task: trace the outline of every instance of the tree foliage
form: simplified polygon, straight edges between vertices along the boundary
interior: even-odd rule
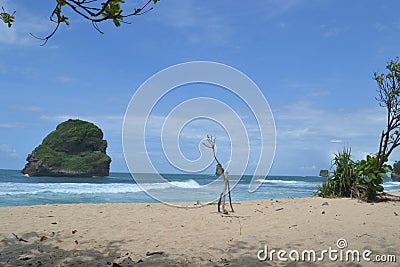
[[[390,60],[386,67],[387,73],[374,73],[374,79],[378,85],[378,97],[376,98],[380,106],[386,108],[387,113],[386,120],[386,128],[382,131],[379,145],[379,149],[377,154],[376,167],[378,169],[386,163],[393,150],[400,145],[400,68],[399,57],[397,57],[393,60]]]
[[[2,7],[2,11],[4,11],[0,13],[0,20],[1,20],[10,28],[14,22],[15,21],[15,17],[14,16],[16,12],[14,11],[13,13],[9,14],[9,13],[5,11],[4,7]]]
[[[126,5],[124,0],[55,0],[55,6],[50,15],[50,21],[56,24],[54,30],[47,36],[43,38],[38,37],[32,34],[31,35],[44,41],[42,45],[45,45],[50,38],[56,33],[61,24],[70,25],[69,19],[64,12],[66,8],[84,18],[92,23],[95,29],[102,33],[103,33],[98,26],[97,23],[109,20],[113,22],[116,27],[120,27],[122,23],[129,23],[123,20],[128,17],[141,15],[153,9],[151,4],[155,4],[161,0],[148,0],[143,4],[136,7],[130,10],[123,8],[124,3]],[[14,16],[16,12],[11,13],[7,12],[2,6],[2,13],[0,13],[0,19],[10,28],[15,21],[15,17]]]
[[[378,192],[382,192],[384,189],[382,185],[383,183],[383,178],[388,178],[387,173],[392,171],[392,167],[387,164],[382,164],[378,170],[377,166],[378,156],[376,155],[367,155],[365,160],[357,162],[356,170],[358,178],[357,182],[352,190],[352,197],[356,197],[366,201],[371,200],[375,200]]]
[[[377,91],[378,95],[377,100],[380,106],[386,108],[386,126],[381,134],[378,153],[371,155],[367,155],[365,160],[354,162],[351,158],[351,149],[344,149],[335,155],[332,166],[335,169],[332,176],[327,179],[327,181],[317,188],[316,194],[323,197],[355,197],[367,201],[371,201],[376,199],[378,193],[383,191],[383,178],[386,178],[388,172],[392,171],[392,167],[386,164],[390,155],[400,144],[400,66],[399,59],[397,56],[394,60],[390,60],[386,66],[386,73],[374,73],[373,77],[378,86]]]

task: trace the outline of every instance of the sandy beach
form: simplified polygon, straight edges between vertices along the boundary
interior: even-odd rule
[[[247,201],[234,204],[235,212],[223,217],[216,211],[216,205],[210,205],[194,208],[178,208],[160,204],[90,204],[68,205],[46,205],[0,208],[0,266],[400,266],[400,202],[365,203],[352,199],[325,199],[312,196],[312,198]],[[340,254],[345,255],[347,250],[359,250],[361,260],[347,262],[344,255],[340,261]],[[263,260],[266,246],[268,252],[282,250],[280,260],[277,253],[272,253],[273,259]],[[377,256],[392,262],[396,256],[397,262],[373,263]],[[313,258],[306,250],[315,250],[317,258]],[[298,254],[300,261],[293,261]],[[329,250],[336,250],[333,254],[329,255]],[[305,261],[301,258],[304,253]]]

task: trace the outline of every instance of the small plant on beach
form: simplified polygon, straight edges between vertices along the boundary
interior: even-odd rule
[[[358,178],[355,170],[356,168],[356,163],[352,159],[351,153],[351,149],[344,148],[343,150],[338,152],[334,154],[334,158],[332,161],[332,167],[330,167],[334,169],[332,176],[327,178],[326,182],[317,188],[316,195],[323,197],[350,197],[352,189]]]
[[[388,178],[387,173],[392,171],[392,167],[390,165],[384,164],[378,169],[376,163],[378,159],[378,155],[367,155],[366,159],[357,162],[356,171],[357,171],[358,179],[357,184],[353,185],[351,197],[356,197],[365,201],[371,201],[376,200],[377,193],[383,191],[383,178]]]
[[[356,164],[352,159],[351,149],[344,148],[343,151],[336,153],[333,161],[332,166],[336,168],[333,173],[334,187],[334,192],[340,197],[346,197],[350,195],[352,186],[356,183],[357,177],[355,170]]]
[[[351,158],[351,150],[345,148],[337,153],[336,153],[332,162],[332,168],[334,168],[333,175],[326,180],[322,185],[317,187],[316,195],[327,198],[342,197],[354,197],[366,201],[372,201],[376,200],[377,194],[383,191],[383,180],[392,169],[390,165],[384,164],[378,170],[376,166],[377,155],[367,155],[365,160],[354,162]]]

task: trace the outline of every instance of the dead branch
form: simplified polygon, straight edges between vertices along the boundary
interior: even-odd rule
[[[24,239],[19,237],[19,236],[14,233],[12,233],[17,240],[21,242],[28,242],[28,241]]]
[[[378,197],[379,201],[400,201],[400,196],[394,195],[389,193],[383,192],[377,194],[377,199]]]
[[[238,218],[247,218],[252,216],[249,215],[233,215],[225,214],[221,214],[221,217],[225,217]]]
[[[228,190],[229,201],[230,203],[231,211],[234,212],[231,199],[230,186],[228,176],[228,172],[224,170],[221,163],[217,159],[215,146],[216,142],[216,138],[214,138],[211,136],[207,135],[207,143],[203,142],[202,144],[208,148],[212,149],[214,158],[217,164],[216,169],[216,175],[219,176],[223,175],[224,179],[224,183],[223,190],[220,195],[218,203],[218,212],[220,213],[221,211],[220,206],[222,206],[222,213],[224,214],[228,214],[228,212],[225,208],[226,191]]]

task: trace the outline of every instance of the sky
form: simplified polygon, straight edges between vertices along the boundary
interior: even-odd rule
[[[55,27],[48,19],[53,7],[52,1],[0,0],[0,4],[8,11],[16,10],[16,21],[10,29],[3,23],[0,28],[0,169],[22,169],[30,152],[61,122],[70,118],[78,118],[91,121],[102,129],[108,144],[107,153],[112,157],[111,172],[128,172],[122,141],[124,117],[133,96],[144,82],[157,73],[176,64],[193,61],[212,61],[233,67],[249,77],[262,92],[271,110],[276,131],[276,149],[270,175],[318,175],[320,169],[329,169],[333,154],[344,147],[350,147],[355,160],[360,160],[368,154],[377,152],[380,132],[385,126],[385,111],[375,99],[377,86],[372,78],[374,72],[384,72],[387,61],[399,55],[400,32],[399,1],[357,0],[352,1],[336,0],[259,0],[246,3],[242,1],[228,1],[162,0],[154,6],[154,10],[141,16],[127,19],[130,23],[117,28],[110,22],[98,24],[105,34],[101,34],[89,23],[66,9],[71,25],[63,25],[44,47],[41,42],[30,35],[45,36]],[[240,154],[247,156],[245,148],[250,147],[248,172],[252,172],[258,163],[258,155],[263,149],[272,154],[271,145],[261,149],[259,139],[251,133],[258,129],[250,109],[239,96],[211,84],[190,84],[176,89],[167,94],[151,114],[146,135],[148,155],[136,155],[140,159],[152,161],[160,172],[176,172],[165,153],[160,132],[167,117],[172,125],[180,120],[180,115],[167,115],[184,101],[201,97],[214,98],[233,108],[245,125],[250,141],[249,147],[242,141],[229,142],[231,133],[215,121],[208,119],[193,120],[181,126],[179,134],[168,138],[179,138],[179,147],[189,162],[197,159],[201,153],[207,154],[200,145],[207,133],[217,136],[218,151],[223,163],[233,168],[242,160],[232,161],[230,148],[239,143]],[[221,115],[226,114],[221,109],[199,104],[203,110],[210,110]],[[395,151],[390,160],[395,161],[400,159],[399,151]]]

